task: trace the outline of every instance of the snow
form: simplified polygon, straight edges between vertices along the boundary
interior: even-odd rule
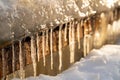
[[[119,59],[120,55],[120,45],[106,45],[101,48],[99,49],[93,49],[87,57],[83,58],[79,61],[77,62],[73,65],[67,70],[56,76],[52,76],[40,74],[39,76],[34,78],[35,77],[30,77],[25,80],[120,80],[120,57]],[[15,80],[20,80],[18,79],[12,79]],[[120,43],[119,41],[118,43]]]

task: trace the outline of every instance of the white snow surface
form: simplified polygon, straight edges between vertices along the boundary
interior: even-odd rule
[[[101,48],[99,49],[93,49],[87,57],[83,58],[79,61],[77,62],[73,65],[67,70],[61,73],[56,76],[52,76],[40,74],[38,77],[30,77],[25,80],[120,80],[120,45],[106,45]],[[12,79],[15,80],[20,80],[18,79]]]

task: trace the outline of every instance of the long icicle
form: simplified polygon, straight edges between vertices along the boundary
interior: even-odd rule
[[[6,75],[6,80],[10,80],[9,77],[9,75]]]
[[[5,73],[5,56],[4,49],[2,49],[2,71],[3,77],[4,79],[6,74]]]
[[[74,61],[74,45],[75,47],[74,43],[75,45],[74,40],[74,21],[73,24],[70,22],[69,31],[69,42],[70,54],[70,63],[73,63]]]
[[[23,62],[22,49],[22,44],[20,39],[19,44],[19,50],[20,48],[19,53],[19,57],[20,69],[20,79],[24,79],[25,77],[24,69],[23,65],[24,67]]]
[[[67,41],[67,26],[68,26],[66,22],[65,27],[64,36],[64,40]]]
[[[33,65],[34,77],[37,75],[36,66],[37,68],[36,58],[36,54],[35,45],[35,41],[33,36],[31,36],[31,56],[32,60],[33,64],[32,62]]]
[[[39,47],[40,49],[39,44],[39,39],[40,41],[39,37],[39,33],[37,33],[36,36],[37,48],[37,58],[39,63],[40,59],[40,52]]]
[[[84,40],[83,44],[84,48],[83,47],[84,51],[84,58],[87,54],[86,49],[86,35],[84,35]]]
[[[62,27],[62,24],[59,28],[59,71],[61,71],[62,67],[62,36],[60,35],[62,35],[61,31]]]
[[[89,22],[88,28],[87,41],[87,55],[89,53],[90,49],[90,37],[91,39],[90,31],[91,27]]]
[[[75,44],[75,31],[74,26],[74,22],[73,20],[72,29],[72,40],[71,51],[72,51],[71,54],[71,63],[74,63],[74,56]]]
[[[53,70],[53,47],[52,42],[53,44],[52,37],[53,30],[51,28],[50,33],[50,45],[51,57],[51,70]]]
[[[87,54],[89,53],[90,47],[90,43],[89,45],[90,41],[90,35],[88,33],[87,38]]]
[[[71,62],[71,21],[69,24],[69,42],[70,54],[70,64]]]
[[[46,53],[49,49],[48,42],[48,30],[46,30]]]
[[[45,52],[45,32],[43,32],[42,35],[42,49],[43,59],[44,67],[46,65]]]
[[[15,79],[15,52],[14,45],[14,41],[12,44],[12,66],[13,76]]]
[[[87,28],[85,27],[87,27],[84,22],[84,34],[83,45],[84,49],[83,47],[84,51],[84,58],[87,54],[87,36],[86,31],[87,33]]]
[[[80,26],[78,22],[77,25],[77,35],[78,45],[78,49],[80,49]]]

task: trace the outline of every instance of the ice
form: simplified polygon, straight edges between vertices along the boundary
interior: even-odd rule
[[[20,77],[21,79],[25,78],[24,66],[23,62],[23,58],[22,53],[23,55],[22,50],[22,43],[20,39],[19,44],[19,49],[20,49],[19,53],[19,57],[20,69]]]
[[[5,56],[4,49],[2,49],[2,66],[3,64],[2,70],[3,74],[2,72],[3,76],[4,78],[6,74],[5,73],[5,65],[6,67],[5,62]]]
[[[35,45],[35,41],[33,36],[31,36],[31,55],[33,66],[34,77],[35,76],[37,75],[37,70],[36,69],[37,65],[36,60],[36,54]]]
[[[39,44],[39,34],[37,32],[36,36],[38,36],[36,38],[37,42],[36,40],[37,44],[37,56],[39,62],[40,60],[40,52],[39,47],[40,49]]]
[[[65,41],[67,41],[67,28],[68,24],[66,22],[65,26],[64,37]]]
[[[61,73],[56,76],[52,76],[40,74],[41,75],[35,78],[31,77],[27,78],[27,80],[119,80],[120,78],[120,57],[119,59],[120,53],[120,46],[118,45],[106,45],[104,46],[100,49],[93,49],[87,57],[83,58],[78,62],[77,62],[67,70]],[[18,79],[13,79],[16,80]]]
[[[14,74],[15,70],[15,55],[14,46],[14,42],[12,45],[12,65],[13,77],[15,77],[15,72]]]
[[[62,67],[62,36],[60,35],[62,35],[61,31],[62,27],[62,24],[59,29],[59,71],[61,71]]]
[[[77,35],[78,45],[78,49],[80,49],[80,26],[78,22],[77,25]]]
[[[45,53],[45,32],[41,33],[43,34],[42,37],[42,48],[43,60],[44,66],[46,66],[46,62]]]
[[[75,50],[74,52],[75,48],[75,41],[74,28],[74,21],[73,23],[71,22],[70,21],[69,32],[69,42],[70,54],[70,63],[74,63],[74,54]]]
[[[52,76],[40,74],[41,75],[35,78],[31,77],[27,78],[27,80],[119,80],[120,78],[120,57],[119,59],[120,53],[120,45],[106,45],[101,48],[99,49],[93,49],[88,56],[87,56],[74,64],[67,70],[55,76]],[[16,80],[18,79],[13,79]]]
[[[50,46],[51,58],[51,71],[53,68],[53,42],[52,39],[53,41],[52,37],[53,39],[52,33],[53,35],[53,30],[51,28],[50,33]]]

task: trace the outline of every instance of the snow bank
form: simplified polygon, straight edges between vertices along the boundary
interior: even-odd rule
[[[120,46],[118,45],[106,45],[104,46],[100,49],[93,49],[87,57],[83,58],[78,62],[77,62],[67,70],[56,76],[50,76],[41,74],[37,77],[33,78],[35,77],[30,77],[25,80],[119,80],[120,78],[120,57],[119,59],[120,55]],[[12,79],[15,80],[20,80],[18,79]]]

